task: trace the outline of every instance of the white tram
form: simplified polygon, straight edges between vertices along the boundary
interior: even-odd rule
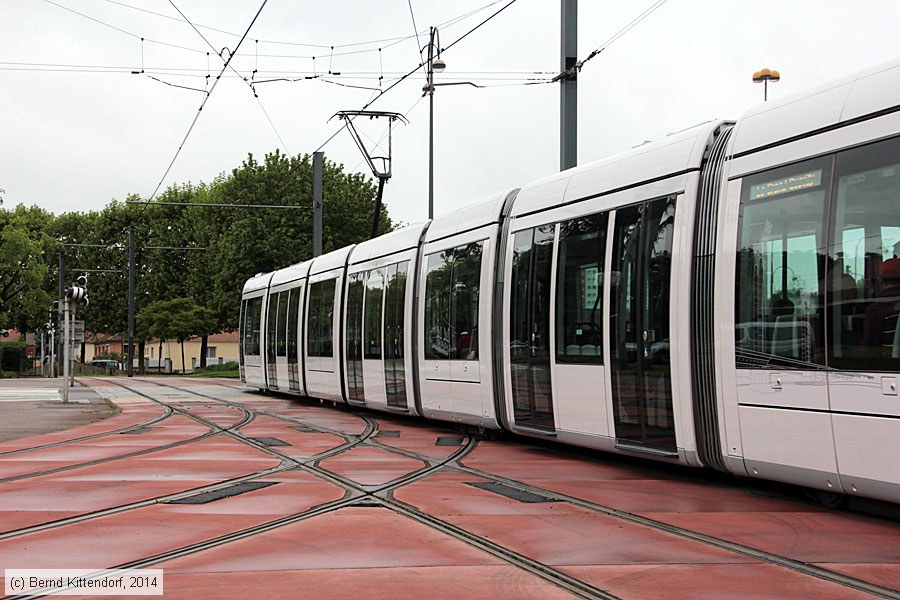
[[[487,199],[448,215],[249,280],[244,287],[241,318],[242,378],[246,385],[530,436],[553,438],[560,442],[803,485],[818,490],[900,502],[900,326],[900,61],[753,109],[736,122],[712,122],[599,162],[581,166]]]

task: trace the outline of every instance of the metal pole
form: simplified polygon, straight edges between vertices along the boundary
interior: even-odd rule
[[[134,344],[135,322],[135,228],[133,224],[129,228],[129,251],[128,308],[128,341],[129,347],[128,351],[127,376],[133,378],[134,370]]]
[[[370,238],[371,240],[378,236],[378,231],[383,194],[384,185],[386,180],[384,177],[379,177],[379,185],[376,198],[375,212],[372,223],[372,232]]]
[[[71,362],[70,369],[70,374],[69,387],[74,387],[75,374],[74,373],[75,368],[74,367],[75,358],[74,354],[75,344],[75,340],[74,331],[75,327],[76,305],[75,303],[70,303],[70,321],[69,332],[67,336],[67,345],[70,349],[70,353],[69,358]]]
[[[320,151],[313,152],[313,258],[322,255],[322,237],[323,197],[323,161],[324,153]]]
[[[69,357],[70,353],[69,340],[70,323],[69,298],[64,298],[64,326],[62,338],[63,342],[63,402],[67,404],[69,396]]]
[[[427,80],[429,99],[429,192],[428,217],[430,221],[434,216],[434,177],[433,173],[434,153],[433,143],[434,135],[434,114],[433,97],[434,93],[433,76],[433,66],[435,34],[435,28],[431,26],[428,56]]]
[[[562,0],[561,11],[561,71],[567,74],[560,79],[561,88],[560,105],[560,170],[565,170],[577,166],[577,4],[577,0]]]
[[[50,335],[50,349],[51,357],[49,365],[50,369],[50,377],[56,377],[56,341],[55,330],[51,328]]]
[[[63,253],[59,252],[59,292],[58,296],[59,300],[57,309],[58,311],[58,316],[62,317],[65,310],[64,307],[65,285],[65,259]],[[62,361],[64,354],[62,347],[58,348],[56,356],[58,361]],[[55,371],[55,376],[57,376],[62,369],[62,365],[57,363]],[[62,336],[58,336],[57,343],[62,344]]]
[[[47,332],[41,332],[41,350],[40,357],[41,355],[40,364],[40,376],[43,377],[44,373],[44,363],[46,355],[45,354],[46,350],[45,349],[45,340]]]

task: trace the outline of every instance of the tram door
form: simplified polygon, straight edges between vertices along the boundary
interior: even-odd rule
[[[510,341],[511,387],[516,425],[555,431],[551,385],[550,355],[551,351],[550,328],[551,273],[555,225],[546,225],[517,232],[514,237],[514,252],[511,282],[510,329]]]
[[[619,209],[615,218],[613,255],[610,330],[612,391],[615,432],[617,443],[674,452],[676,448],[671,380],[669,315],[671,284],[670,280],[675,208],[675,197],[670,197]]]
[[[407,399],[405,379],[404,338],[404,307],[405,303],[408,261],[387,266],[386,277],[384,312],[384,371],[386,398],[387,406],[395,408],[407,408]]]

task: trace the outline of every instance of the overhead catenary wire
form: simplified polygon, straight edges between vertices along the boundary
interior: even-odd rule
[[[415,16],[412,5],[411,0],[408,0],[408,4],[416,39],[417,46],[419,53],[420,57],[420,61],[424,61],[423,51],[423,47],[420,39],[418,29],[416,23]],[[380,48],[379,51],[380,54]]]
[[[267,44],[317,48],[346,48],[367,45],[376,45],[380,46],[387,43],[407,41],[412,36],[396,36],[387,38],[340,44],[315,44],[311,43],[260,39],[256,41]],[[504,0],[495,0],[485,5],[453,18],[439,24],[439,27],[446,27],[454,24],[503,1]],[[128,4],[117,0],[104,0],[105,2],[159,17],[170,20],[182,22],[175,17]],[[205,25],[197,24],[196,27],[239,38],[240,34]],[[420,34],[416,30],[416,35]]]
[[[250,88],[252,93],[265,117],[280,143],[286,154],[290,154],[288,147],[274,123],[266,110],[253,85],[234,68],[231,64],[231,57],[232,53],[229,52],[229,58],[224,65],[229,68],[245,82]],[[212,44],[175,4],[173,0],[169,0],[170,4],[179,14],[182,18],[203,40],[221,59],[223,51],[217,51]]]
[[[363,106],[361,110],[365,110],[398,85],[419,71],[425,64],[421,63],[415,67],[385,89],[381,90],[370,100]],[[450,48],[505,10],[518,0],[509,0],[505,5],[457,39],[444,49],[445,50]],[[343,126],[332,134],[328,139],[319,146],[316,152],[321,151],[324,146],[334,139],[343,128],[348,124],[346,120]]]
[[[261,39],[256,42],[267,44],[315,48],[331,51],[332,56],[343,56],[374,52],[402,43],[416,37],[420,32],[416,31],[413,35],[399,36],[358,42],[326,44],[270,40]],[[143,40],[147,42],[195,53],[204,53],[202,49],[189,47],[144,37],[101,19],[66,6],[54,0],[43,0],[48,3],[86,19],[134,38]],[[488,4],[447,20],[438,27],[446,27],[454,25],[503,1],[495,0]],[[109,3],[166,19],[184,22],[178,18],[135,6],[115,0],[104,0]],[[316,55],[271,54],[261,53],[257,57],[290,59],[315,60]],[[197,25],[197,27],[239,38],[239,34],[203,25]],[[344,52],[334,52],[334,49],[356,48],[361,46],[373,46],[360,50],[352,50]],[[250,55],[240,55],[235,51],[235,55],[241,57]]]
[[[154,198],[171,170],[193,129],[197,122],[202,111],[221,79],[221,75],[226,71],[235,54],[229,52],[229,56],[222,68],[219,75],[213,83],[202,102],[193,120],[179,146],[154,191],[148,200],[149,203]],[[239,48],[246,38],[268,1],[269,0],[263,0],[261,5],[238,44],[235,49]]]
[[[646,9],[628,24],[589,54],[586,58],[578,62],[571,68],[556,75],[550,82],[557,82],[563,79],[573,76],[583,68],[583,65],[598,55],[616,41],[668,1],[669,0],[656,0],[651,6]]]

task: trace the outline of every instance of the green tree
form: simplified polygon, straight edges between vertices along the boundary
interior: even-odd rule
[[[217,183],[214,196],[223,202],[253,205],[283,205],[303,207],[296,209],[218,209],[220,218],[214,221],[219,229],[210,246],[215,278],[213,306],[217,307],[216,317],[220,329],[234,329],[237,325],[240,294],[244,281],[256,273],[274,270],[309,259],[312,255],[312,161],[309,155],[287,157],[277,151],[266,155],[262,165],[251,155],[228,177]],[[323,165],[323,251],[327,252],[368,239],[370,234],[376,186],[371,179],[361,174],[344,173],[343,166],[326,160]],[[379,231],[384,234],[393,228],[383,204]]]
[[[150,303],[141,312],[138,317],[138,327],[143,335],[150,337],[155,337],[159,338],[160,358],[162,354],[162,343],[166,340],[174,340],[180,343],[181,349],[183,373],[186,371],[184,348],[184,342],[191,337],[208,335],[215,324],[213,312],[207,308],[197,305],[192,298],[183,297],[167,300],[161,300]]]
[[[0,210],[0,326],[15,327],[23,332],[37,330],[46,319],[52,298],[44,290],[50,275],[46,259],[55,246],[55,241],[46,233],[54,216],[39,208],[19,205],[11,211]]]

